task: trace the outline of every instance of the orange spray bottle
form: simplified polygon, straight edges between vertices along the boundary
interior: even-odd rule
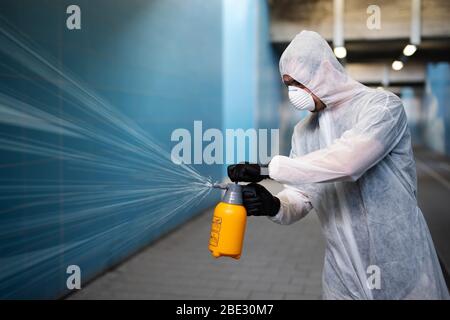
[[[231,183],[227,184],[216,184],[212,186],[216,188],[227,189],[222,199],[215,208],[211,228],[209,244],[209,249],[213,256],[217,258],[223,256],[231,257],[235,259],[239,259],[241,255],[245,231],[247,216],[246,210],[242,201],[242,186],[238,184]]]

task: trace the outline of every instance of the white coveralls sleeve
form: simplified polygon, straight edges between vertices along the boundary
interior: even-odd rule
[[[385,98],[366,108],[353,128],[344,132],[341,137],[335,140],[327,147],[298,157],[292,158],[281,156],[275,156],[269,164],[269,174],[271,178],[281,183],[292,185],[304,183],[334,182],[343,181],[356,181],[369,169],[386,156],[395,146],[401,138],[407,127],[406,117],[401,102],[388,108],[387,103],[391,96],[385,96]]]
[[[280,209],[277,214],[273,217],[269,217],[273,222],[284,225],[288,225],[293,223],[297,221],[306,216],[309,211],[313,208],[308,198],[304,193],[297,189],[289,186],[285,186],[285,189],[276,195],[280,201]]]

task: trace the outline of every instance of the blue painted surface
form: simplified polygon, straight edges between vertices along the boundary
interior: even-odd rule
[[[440,63],[428,63],[426,71],[426,91],[424,97],[424,117],[423,138],[426,145],[433,150],[445,154],[450,155],[450,65],[445,61]]]
[[[402,87],[400,94],[408,120],[408,124],[410,131],[413,145],[419,145],[423,143],[423,139],[422,138],[423,134],[422,127],[423,129],[422,96],[421,91],[411,87]]]
[[[268,5],[266,1],[248,0],[228,0],[223,2],[223,83],[224,129],[264,129],[279,128],[279,105],[281,100],[280,91],[280,78],[278,70],[278,63],[270,43]],[[235,149],[235,162],[248,161],[256,161],[259,159],[251,159],[247,151],[244,159],[237,158]],[[232,152],[228,148],[225,152]]]
[[[41,53],[53,58],[58,67],[68,70],[88,88],[107,101],[128,117],[169,151],[173,144],[170,140],[170,133],[177,128],[192,128],[193,120],[202,120],[204,127],[222,127],[223,116],[222,93],[222,9],[220,1],[192,0],[188,1],[162,0],[158,1],[80,0],[76,2],[82,9],[82,30],[70,31],[65,28],[66,8],[72,1],[9,1],[2,1],[0,13],[15,28],[32,40]],[[81,266],[83,281],[93,277],[217,201],[219,194],[213,194],[194,210],[183,210],[159,228],[148,227],[143,236],[128,242],[130,236],[141,230],[138,218],[147,213],[137,208],[126,210],[111,209],[100,213],[95,219],[70,222],[70,211],[77,209],[63,199],[57,203],[27,208],[18,208],[25,200],[1,200],[0,224],[14,224],[16,231],[12,234],[3,233],[0,242],[0,276],[0,298],[54,298],[66,293],[66,268],[70,263]],[[43,157],[1,150],[0,179],[19,179],[23,181],[23,194],[26,200],[31,179],[42,181],[50,179],[59,181],[63,190],[67,181],[97,180],[109,183],[134,181],[135,177],[116,177],[113,172],[86,172],[70,166],[63,161],[48,160]],[[53,84],[34,78],[32,74],[3,54],[0,58],[0,85],[2,92],[13,90],[29,101],[38,101],[41,109],[54,114],[62,113],[79,116],[80,111],[65,100],[72,98]],[[32,136],[39,140],[90,151],[109,157],[121,157],[121,151],[94,149],[98,147],[63,135],[57,136],[22,128],[0,125],[1,134]],[[204,175],[220,179],[223,171],[221,166],[197,165],[197,169]],[[85,116],[85,122],[100,130],[108,130],[108,126],[94,117]],[[53,222],[30,230],[32,220],[44,216]],[[78,210],[90,209],[88,203]],[[155,201],[154,208],[164,205]],[[164,201],[172,201],[168,195]]]
[[[257,21],[256,1],[250,0],[231,0],[229,1],[223,1],[223,93],[224,115],[224,128],[233,129],[241,128],[243,129],[254,128],[256,124],[256,120],[254,107],[256,102],[257,87],[256,60],[257,52]]]
[[[95,115],[95,99],[100,98],[127,117],[169,153],[174,144],[170,139],[171,131],[183,127],[192,132],[194,120],[202,120],[203,130],[210,128],[278,128],[279,78],[277,65],[270,46],[268,7],[266,1],[250,0],[205,1],[147,0],[78,0],[82,16],[82,29],[71,31],[66,28],[66,8],[72,1],[48,1],[5,0],[0,3],[2,22],[21,34],[23,40],[42,56],[93,93],[95,97],[66,83],[54,82],[53,74],[38,64],[19,63],[22,54],[14,53],[10,56],[0,53],[0,93],[11,95],[50,114],[78,118],[100,135],[107,133],[126,141],[129,137],[126,133],[112,129],[110,125]],[[22,188],[18,194],[23,198],[12,198],[9,192],[0,202],[0,298],[56,298],[66,293],[67,265],[74,264],[81,266],[83,283],[110,267],[218,201],[219,193],[213,193],[198,206],[182,210],[162,225],[143,228],[142,218],[163,207],[165,202],[177,199],[169,193],[147,206],[111,207],[115,200],[104,201],[106,207],[89,219],[77,219],[77,214],[91,210],[93,204],[72,202],[61,195],[69,182],[98,181],[107,185],[142,183],[144,177],[118,175],[113,171],[87,171],[61,159],[9,151],[1,149],[0,174],[2,190],[20,181]],[[123,154],[122,148],[105,147],[64,134],[56,134],[0,123],[0,134],[23,138],[30,137],[59,147],[60,152],[68,148],[119,161],[131,156],[144,162],[149,160],[137,154]],[[27,207],[33,193],[30,187],[43,186],[47,181],[56,182],[60,187],[57,200]],[[223,177],[225,165],[194,165],[201,174],[219,180]],[[82,110],[91,103],[93,110]],[[36,72],[45,76],[36,78]]]
[[[257,35],[258,45],[257,64],[257,99],[256,103],[257,125],[260,128],[269,128],[278,129],[280,125],[280,114],[279,110],[282,99],[282,90],[286,90],[282,81],[278,66],[279,60],[275,53],[270,41],[270,18],[268,4],[264,1],[257,1],[258,22]]]

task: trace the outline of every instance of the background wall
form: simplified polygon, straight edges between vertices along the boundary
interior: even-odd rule
[[[71,31],[66,28],[66,8],[73,1],[13,1],[1,2],[2,23],[23,34],[22,40],[34,45],[35,50],[95,94],[95,97],[49,73],[40,72],[42,64],[35,58],[27,64],[34,72],[15,59],[23,52],[19,49],[11,56],[1,54],[0,77],[1,92],[9,97],[16,97],[50,114],[62,115],[66,118],[81,119],[86,127],[92,126],[94,133],[122,138],[125,142],[129,133],[118,130],[95,112],[100,98],[131,120],[135,129],[139,127],[166,151],[174,145],[170,140],[171,132],[177,128],[186,128],[192,132],[193,120],[202,120],[204,127],[222,127],[222,10],[220,1],[139,1],[100,0],[94,1],[75,1],[81,8],[83,29]],[[0,173],[3,190],[21,185],[20,196],[2,198],[0,220],[0,297],[11,298],[55,298],[66,292],[66,268],[70,263],[81,266],[83,280],[89,279],[217,201],[219,195],[215,192],[193,209],[183,209],[162,224],[145,226],[139,218],[152,213],[163,216],[166,203],[177,201],[175,194],[162,190],[163,198],[153,200],[145,206],[115,206],[120,197],[110,197],[101,204],[85,202],[81,204],[63,199],[64,187],[73,183],[84,184],[88,181],[113,185],[131,185],[143,177],[117,174],[114,168],[99,172],[95,170],[82,170],[60,159],[1,150]],[[3,124],[0,128],[3,136],[30,137],[54,145],[67,149],[81,150],[112,159],[118,157],[124,167],[130,166],[123,149],[110,145],[107,150],[89,141],[79,140],[64,134],[52,134],[33,129]],[[60,185],[60,191],[44,197],[42,205],[31,205],[36,187],[44,187],[49,180]],[[203,175],[221,179],[222,166],[197,165],[196,169]],[[88,209],[103,207],[88,219],[75,218]],[[151,176],[145,182],[149,188],[156,188],[153,181]],[[151,157],[139,159],[151,165]],[[48,201],[49,197],[57,197],[57,201]]]
[[[400,94],[407,116],[409,128],[412,136],[412,141],[414,141],[414,145],[423,144],[423,130],[424,122],[423,124],[422,105],[424,93],[422,88],[407,87],[403,87],[400,92]]]
[[[403,87],[401,91],[401,97],[407,114],[414,145],[422,145],[431,150],[443,155],[450,155],[450,116],[449,111],[450,73],[448,62],[439,62],[437,63],[428,63],[426,67],[426,80],[424,88],[410,87]]]
[[[449,112],[450,108],[450,67],[448,62],[443,62],[439,63],[431,63],[427,65],[426,74],[426,82],[423,109],[423,136],[424,144],[431,149],[440,153],[450,155],[450,116]]]
[[[223,2],[223,94],[224,128],[231,129],[243,129],[258,128],[271,129],[279,128],[279,122],[278,109],[281,102],[281,83],[278,68],[278,60],[270,43],[269,24],[270,20],[267,3],[263,1],[245,0],[228,0]],[[252,160],[247,153],[244,160],[236,158],[236,162]],[[226,149],[227,153],[233,151]]]
[[[75,1],[81,9],[81,30],[68,30],[66,9],[73,1],[47,1],[7,0],[1,2],[0,19],[0,171],[2,195],[0,213],[0,298],[56,298],[66,293],[67,266],[73,264],[81,267],[83,283],[112,266],[219,200],[219,192],[205,189],[202,179],[221,180],[225,174],[225,165],[209,165],[175,168],[169,157],[172,146],[171,133],[178,128],[186,128],[192,135],[194,120],[201,120],[203,129],[277,128],[280,83],[276,60],[270,45],[268,8],[265,1],[141,0],[125,1],[117,0]]]

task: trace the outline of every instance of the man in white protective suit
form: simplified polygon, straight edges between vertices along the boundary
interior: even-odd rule
[[[248,215],[267,216],[278,224],[290,224],[301,219],[313,209],[319,217],[326,243],[322,282],[324,299],[448,299],[449,295],[429,231],[417,201],[415,166],[406,116],[401,100],[395,95],[387,91],[371,89],[350,78],[336,58],[327,42],[317,33],[303,30],[292,41],[281,56],[279,66],[282,79],[289,91],[289,98],[295,109],[311,111],[310,115],[296,125],[292,137],[292,147],[290,157],[275,156],[268,165],[268,170],[257,164],[236,164],[228,167],[228,174],[232,181],[242,181],[253,182],[243,187],[243,199]],[[275,196],[257,183],[267,176],[285,185],[285,189]],[[381,282],[373,287],[368,280],[371,270],[378,270]]]

